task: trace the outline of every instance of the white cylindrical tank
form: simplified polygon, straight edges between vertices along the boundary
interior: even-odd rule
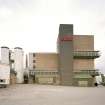
[[[22,48],[18,47],[15,47],[14,50],[14,69],[17,73],[17,83],[23,83],[24,80],[23,77],[24,70],[23,65],[23,56],[24,54]]]
[[[9,48],[4,46],[2,46],[1,49],[1,63],[5,64],[9,64]]]

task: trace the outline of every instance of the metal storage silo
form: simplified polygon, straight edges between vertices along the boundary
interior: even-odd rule
[[[9,64],[9,48],[5,46],[2,46],[1,49],[1,63],[5,64]]]
[[[23,58],[24,52],[23,54],[23,49],[19,47],[15,47],[14,50],[14,69],[17,73],[17,83],[23,83],[23,75],[24,71],[23,64]]]

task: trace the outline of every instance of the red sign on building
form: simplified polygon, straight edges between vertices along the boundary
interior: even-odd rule
[[[73,35],[68,36],[66,35],[61,37],[60,36],[60,41],[72,41],[73,39]]]

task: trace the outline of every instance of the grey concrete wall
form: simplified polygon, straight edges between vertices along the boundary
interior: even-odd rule
[[[72,85],[73,70],[73,41],[65,41],[67,40],[61,41],[62,38],[66,36],[71,36],[72,38],[73,32],[73,25],[61,24],[59,28],[59,34],[58,39],[59,37],[58,48],[59,53],[58,51],[59,55],[59,70],[61,85]]]

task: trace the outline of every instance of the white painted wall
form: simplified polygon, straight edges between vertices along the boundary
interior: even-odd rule
[[[10,84],[10,66],[9,65],[0,63],[0,78],[2,81],[2,79],[6,81],[4,82],[0,82],[0,84]]]

